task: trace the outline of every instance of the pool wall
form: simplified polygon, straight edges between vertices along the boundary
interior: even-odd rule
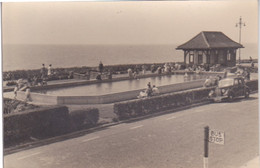
[[[140,92],[144,90],[145,89],[137,89],[139,90],[134,90],[123,92],[114,93],[101,95],[93,96],[55,96],[31,92],[31,101],[36,103],[47,104],[101,104],[112,103],[120,101],[128,100],[137,98]],[[178,91],[197,88],[202,87],[205,80],[206,79],[200,79],[202,80],[197,80],[180,83],[173,84],[161,86],[158,87],[161,94],[162,93],[163,94]],[[23,92],[19,91],[18,93],[17,91],[17,99],[20,99],[25,100],[25,92]]]
[[[31,91],[30,97],[30,101],[31,101],[38,104],[58,104],[57,97],[58,96],[55,96],[43,94],[32,92]],[[18,91],[17,94],[17,99],[20,100],[25,100],[26,98],[25,92],[21,91]]]

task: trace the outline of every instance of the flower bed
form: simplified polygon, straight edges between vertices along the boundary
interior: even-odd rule
[[[3,100],[3,105],[4,111],[3,109],[4,114],[8,114],[20,112],[27,110],[38,108],[40,107],[35,105],[29,104],[28,104],[24,102],[17,100],[5,98]]]

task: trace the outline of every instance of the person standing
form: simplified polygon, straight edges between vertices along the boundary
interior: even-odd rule
[[[142,65],[142,70],[144,75],[146,71],[146,66],[144,65]]]
[[[156,70],[155,65],[153,63],[151,66],[151,71],[153,74]]]
[[[48,74],[46,75],[51,76],[52,74],[52,64],[49,64],[48,70]]]
[[[227,78],[227,70],[225,69],[224,71],[223,78]]]
[[[151,84],[152,83],[148,82],[146,92],[148,97],[152,95],[152,89]]]
[[[99,67],[99,72],[102,74],[104,66],[102,62],[100,60]]]
[[[45,65],[46,64],[42,64],[41,73],[41,78],[44,79],[46,78],[46,70],[47,72]]]
[[[18,88],[18,84],[17,83],[14,89],[14,99],[16,99],[17,95]]]
[[[25,102],[29,101],[33,101],[31,100],[30,87],[27,87],[25,93]]]

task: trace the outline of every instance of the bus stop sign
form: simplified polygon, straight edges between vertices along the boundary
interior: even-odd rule
[[[208,141],[216,144],[224,145],[224,132],[222,131],[211,129],[209,129],[209,134]]]

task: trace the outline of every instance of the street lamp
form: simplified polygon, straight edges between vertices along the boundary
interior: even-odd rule
[[[245,23],[242,22],[242,18],[241,15],[238,23],[236,23],[236,27],[239,27],[239,42],[241,45],[241,30],[242,26],[246,26]],[[241,56],[240,47],[239,49],[239,65],[241,61]]]

